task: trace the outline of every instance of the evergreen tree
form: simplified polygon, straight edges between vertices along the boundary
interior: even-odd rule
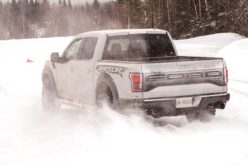
[[[19,19],[20,14],[21,16],[21,9],[19,5],[17,4],[16,0],[12,0],[10,6],[10,11],[9,9],[10,15],[10,30],[9,28],[10,34],[10,38],[21,38],[22,34],[22,24],[21,19]]]
[[[68,5],[68,6],[71,10],[72,8],[71,0],[69,0]]]
[[[63,7],[67,7],[66,1],[64,0],[63,1]]]
[[[100,9],[100,5],[98,1],[99,0],[94,0],[93,3],[93,7],[95,10],[99,10]]]
[[[0,33],[0,38],[4,38],[5,37],[4,33],[6,33],[5,30],[4,20],[3,16],[4,12],[3,14],[4,11],[4,8],[2,7],[4,7],[2,2],[0,2],[0,30],[1,28]]]
[[[71,0],[57,0],[58,4],[50,4],[48,0],[11,0],[4,3],[0,1],[0,39],[21,38],[47,36],[59,36],[72,35],[86,31],[99,29],[126,28],[150,28],[154,27],[169,30],[175,38],[190,37],[220,32],[235,32],[244,35],[248,35],[248,29],[246,28],[248,24],[248,1],[240,0],[227,1],[213,0],[118,0],[102,3],[98,0],[95,0],[91,3],[87,2],[78,6],[72,7]]]
[[[97,27],[97,29],[100,29],[101,13],[100,5],[98,1],[99,0],[94,0],[92,6],[93,11],[93,15],[92,16],[95,23]]]
[[[125,3],[127,3],[127,11],[128,11],[127,15],[128,27],[131,28],[140,28],[144,27],[144,20],[141,18],[144,18],[144,14],[143,10],[142,1],[140,0],[129,0]]]

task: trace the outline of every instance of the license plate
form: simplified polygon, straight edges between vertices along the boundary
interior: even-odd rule
[[[187,97],[183,98],[177,98],[176,101],[176,108],[178,108],[191,107],[192,105],[192,97]]]

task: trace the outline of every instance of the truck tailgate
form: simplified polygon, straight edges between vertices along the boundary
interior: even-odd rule
[[[208,94],[223,93],[227,91],[227,88],[224,81],[224,70],[225,65],[223,59],[215,59],[197,60],[190,58],[193,60],[176,61],[145,63],[142,64],[143,82],[143,89],[144,87],[143,97],[144,99],[149,98],[156,98],[177,97],[197,95]]]

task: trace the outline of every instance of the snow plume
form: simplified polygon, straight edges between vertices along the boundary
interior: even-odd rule
[[[136,113],[120,114],[106,107],[99,109],[95,109],[89,108],[79,109],[68,107],[63,107],[60,111],[54,112],[46,112],[41,109],[41,72],[44,60],[49,58],[50,51],[60,51],[68,42],[69,38],[52,38],[49,39],[0,41],[0,101],[0,164],[9,165],[31,165],[58,164],[62,165],[73,164],[124,164],[161,164],[179,165],[183,164],[200,165],[218,165],[222,164],[227,165],[247,165],[248,161],[248,155],[247,151],[248,145],[248,115],[247,106],[248,96],[244,93],[239,92],[236,87],[240,86],[239,82],[231,82],[231,100],[224,111],[218,111],[216,118],[211,123],[202,123],[198,122],[188,123],[184,117],[171,117],[159,119],[155,121],[146,120],[142,115]],[[33,60],[33,63],[26,63],[27,56]],[[241,89],[247,89],[247,83]]]

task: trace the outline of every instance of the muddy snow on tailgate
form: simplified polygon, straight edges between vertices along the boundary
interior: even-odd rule
[[[248,159],[248,66],[248,40],[236,34],[224,33],[185,40],[175,41],[180,55],[204,55],[225,57],[230,73],[229,89],[231,99],[225,110],[217,112],[216,118],[209,123],[194,122],[189,124],[184,117],[163,118],[153,123],[147,121],[140,115],[135,114],[121,115],[107,108],[95,110],[88,108],[82,110],[66,107],[55,113],[43,111],[41,107],[41,73],[44,61],[48,59],[51,52],[57,51],[61,52],[72,37],[60,38],[18,40],[0,41],[0,165],[31,165],[58,164],[63,165],[92,164],[96,165],[105,164],[113,165],[120,164],[157,164],[180,165],[184,164],[197,165],[248,165]]]

